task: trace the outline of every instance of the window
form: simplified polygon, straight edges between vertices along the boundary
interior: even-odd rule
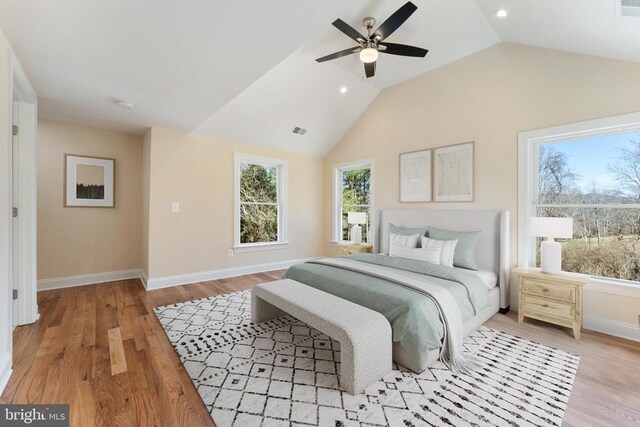
[[[248,156],[236,152],[235,159],[235,238],[234,247],[235,251],[268,249],[286,244],[286,194],[285,190],[286,172],[286,162],[281,160]]]
[[[334,228],[333,238],[334,242],[341,242],[350,240],[349,235],[350,226],[347,222],[347,217],[349,212],[363,212],[367,213],[367,223],[362,226],[362,243],[370,243],[372,237],[370,231],[372,209],[373,187],[373,161],[361,161],[334,166],[334,218],[333,222]]]
[[[571,217],[574,221],[574,237],[562,241],[562,270],[587,274],[597,279],[612,279],[637,284],[640,280],[640,117],[635,114],[552,129],[525,133],[520,135],[521,153],[521,174],[523,165],[527,176],[520,179],[526,183],[526,188],[521,188],[520,251],[523,258],[520,262],[530,265],[539,265],[539,245],[541,240],[530,237],[527,226],[532,216],[555,217]]]

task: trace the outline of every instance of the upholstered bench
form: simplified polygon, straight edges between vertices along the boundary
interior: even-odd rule
[[[340,383],[349,394],[358,394],[392,370],[392,335],[390,325],[384,316],[372,310],[290,279],[286,279],[258,285],[252,289],[252,321],[262,322],[289,314],[330,337],[340,342],[341,362]]]

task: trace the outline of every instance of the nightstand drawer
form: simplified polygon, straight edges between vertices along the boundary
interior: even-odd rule
[[[523,295],[524,309],[538,312],[553,316],[562,317],[568,319],[574,319],[576,314],[575,304],[562,302],[538,297],[526,294]]]
[[[527,278],[523,280],[522,291],[528,294],[538,295],[549,298],[570,302],[576,302],[576,286],[558,285],[540,280],[529,278]]]
[[[372,245],[368,244],[353,244],[346,243],[338,245],[340,246],[342,256],[360,253],[372,253]]]

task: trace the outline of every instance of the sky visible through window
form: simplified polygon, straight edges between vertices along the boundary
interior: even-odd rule
[[[627,133],[594,137],[548,144],[560,152],[566,154],[569,168],[577,174],[575,182],[585,194],[595,187],[601,190],[615,190],[618,186],[615,175],[609,170],[609,166],[615,164],[621,156],[621,148],[631,149],[630,140],[640,137],[638,132]]]
[[[564,270],[596,276],[640,282],[640,210],[637,206],[640,202],[640,133],[636,131],[619,134],[591,137],[539,145],[538,150],[538,206],[535,211],[537,216],[550,217],[573,217],[573,238],[562,241],[562,266]]]

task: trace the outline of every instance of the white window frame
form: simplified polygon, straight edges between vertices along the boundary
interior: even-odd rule
[[[364,160],[342,163],[333,166],[333,194],[332,198],[333,202],[332,223],[332,238],[331,243],[336,244],[348,242],[342,239],[342,214],[341,210],[342,206],[342,173],[346,171],[366,168],[370,168],[371,181],[370,190],[369,219],[370,223],[368,225],[369,235],[368,244],[374,244],[375,234],[372,229],[375,222],[374,217],[374,163],[374,159],[364,159]]]
[[[596,136],[601,136],[632,132],[640,132],[640,113],[633,113],[623,115],[559,126],[518,133],[518,264],[522,266],[534,267],[536,263],[535,241],[530,234],[530,217],[535,216],[535,208],[546,206],[537,204],[539,175],[538,166],[538,147],[542,144],[580,139]],[[599,284],[601,291],[611,292],[614,286],[619,289],[613,293],[623,295],[640,295],[640,286],[637,282],[613,278],[607,278],[591,276],[591,282]],[[564,207],[602,207],[602,205],[581,204],[579,205],[560,205]],[[638,204],[625,204],[618,206],[625,208],[640,208]],[[610,207],[618,207],[617,205],[606,205]]]
[[[287,176],[287,170],[288,162],[285,160],[256,156],[235,152],[234,155],[234,239],[233,252],[237,253],[281,249],[288,247],[288,208],[287,195],[288,191]],[[267,167],[276,167],[278,172],[278,240],[273,242],[247,243],[240,243],[240,225],[241,221],[240,214],[240,186],[241,164],[255,164]]]

